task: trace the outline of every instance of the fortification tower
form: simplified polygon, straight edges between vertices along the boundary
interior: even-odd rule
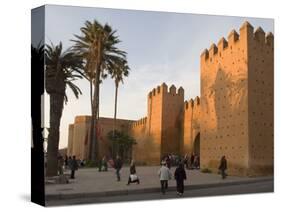
[[[167,85],[164,83],[156,88],[154,88],[148,95],[148,104],[147,127],[147,134],[151,139],[154,148],[151,149],[150,159],[153,163],[158,164],[160,160],[165,154],[172,153],[178,154],[180,149],[180,142],[182,138],[182,119],[184,100],[184,89],[181,87],[177,90],[175,86],[173,85],[168,89]]]
[[[147,162],[147,155],[151,154],[150,153],[149,149],[153,148],[153,146],[148,136],[147,135],[147,116],[136,121],[131,124],[130,132],[132,136],[133,137],[134,137],[137,143],[137,145],[134,145],[132,151],[132,155],[135,161],[142,162]]]
[[[76,115],[74,124],[69,126],[69,145],[71,145],[71,153],[69,150],[68,154],[70,155],[74,155],[77,157],[75,158],[83,159],[88,158],[89,152],[89,148],[88,135],[87,137],[90,121],[90,116],[77,116]]]
[[[67,155],[73,155],[73,138],[74,124],[69,124],[68,133],[68,142],[67,151]]]
[[[270,32],[267,37],[260,27],[254,32],[253,28],[247,21],[241,26],[239,34],[233,29],[228,36],[228,41],[223,38],[219,41],[217,45],[212,44],[209,50],[205,50],[201,55],[201,120],[200,124],[201,138],[200,152],[203,157],[201,157],[201,167],[206,168],[217,169],[221,156],[226,155],[228,162],[230,174],[245,175],[257,175],[272,174],[273,162],[273,36]]]
[[[183,133],[183,141],[181,149],[181,154],[184,155],[187,153],[189,156],[193,153],[200,156],[200,109],[201,111],[200,103],[200,99],[201,98],[197,97],[193,100],[193,99],[184,102],[184,110]]]

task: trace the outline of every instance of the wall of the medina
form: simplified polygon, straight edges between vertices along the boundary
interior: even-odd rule
[[[90,143],[89,132],[91,116],[76,116],[74,124],[70,124],[69,131],[69,144],[68,148],[70,148],[69,155],[75,155],[79,159],[89,159]],[[110,118],[99,118],[97,131],[99,154],[100,159],[104,156],[110,157],[112,155],[112,151],[109,139],[108,138],[108,133],[114,129],[114,119]],[[116,129],[121,131],[128,132],[130,126],[133,121],[129,120],[117,119],[116,122]]]
[[[225,155],[228,161],[228,170],[229,174],[238,175],[246,175],[249,167],[249,143],[248,100],[248,39],[249,35],[246,23],[240,29],[240,35],[233,29],[228,36],[228,42],[223,38],[219,41],[217,45],[212,44],[209,50],[205,50],[201,55],[201,105],[200,142],[201,168],[209,168],[217,171],[221,157]]]
[[[131,124],[130,133],[132,137],[136,140],[136,144],[133,146],[132,157],[137,164],[141,164],[146,165],[144,164],[149,164],[148,158],[149,158],[151,146],[148,135],[147,134],[147,117],[145,117]]]
[[[69,124],[68,133],[68,142],[67,151],[67,155],[69,155],[69,156],[73,154],[72,151],[73,153],[73,134],[74,124]]]
[[[274,153],[273,148],[273,123],[274,118],[273,109],[273,100],[274,80],[273,76],[274,68],[274,38],[272,33],[265,34],[262,28],[258,27],[255,31],[252,26],[248,24],[247,26],[249,35],[248,40],[248,62],[249,70],[248,74],[249,84],[248,88],[249,98],[249,152],[250,156],[249,165],[250,168],[249,175],[273,175],[273,157]]]
[[[163,105],[162,112],[162,117],[161,132],[162,136],[161,143],[161,157],[162,157],[168,154],[179,154],[180,150],[180,145],[183,139],[183,129],[182,125],[183,121],[184,99],[184,89],[180,86],[177,91],[176,86],[171,85],[168,91],[163,92],[163,96],[162,105]]]
[[[73,136],[72,155],[71,153],[72,156],[75,155],[77,159],[87,159],[87,153],[89,149],[88,134],[89,125],[90,121],[90,116],[76,116],[75,119],[73,130]]]
[[[188,100],[190,101],[185,101],[184,105],[184,109],[183,134],[183,144],[181,150],[181,154],[183,155],[188,154],[189,157],[193,152],[193,154],[200,155],[200,140],[196,140],[196,138],[200,137],[200,109],[201,111],[200,103],[200,99],[201,98],[197,97],[194,100],[192,99]],[[197,143],[194,142],[196,141]]]

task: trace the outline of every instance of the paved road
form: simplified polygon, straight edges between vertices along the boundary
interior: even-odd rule
[[[269,192],[273,192],[273,181],[266,181],[262,182],[253,182],[248,184],[236,185],[232,185],[216,187],[190,190],[185,190],[184,197],[192,197],[213,196],[220,195],[239,194],[260,193]],[[68,205],[75,204],[98,203],[114,202],[127,201],[153,200],[163,199],[180,198],[184,198],[176,196],[175,191],[170,191],[164,195],[157,193],[149,193],[143,194],[127,195],[107,197],[100,197],[78,199],[58,200],[53,200],[48,202],[47,205],[50,206]]]

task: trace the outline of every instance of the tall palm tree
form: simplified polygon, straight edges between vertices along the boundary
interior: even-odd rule
[[[57,175],[57,161],[58,153],[60,121],[62,115],[64,101],[66,104],[68,100],[66,93],[66,87],[67,85],[77,98],[82,94],[81,90],[72,82],[76,80],[82,78],[80,71],[83,67],[82,59],[69,49],[63,52],[62,51],[62,43],[60,42],[58,46],[50,45],[46,45],[46,90],[50,97],[50,126],[48,138],[47,155],[47,176],[53,176]]]
[[[111,28],[108,24],[102,25],[96,20],[92,22],[86,20],[85,26],[81,28],[82,36],[76,35],[75,34],[76,40],[71,40],[75,42],[75,44],[73,48],[83,57],[86,63],[85,70],[90,82],[91,108],[92,115],[90,127],[90,157],[93,161],[98,159],[98,152],[97,129],[98,114],[99,104],[99,98],[100,86],[101,78],[106,78],[107,73],[111,73],[116,60],[119,60],[126,57],[126,52],[119,50],[116,46],[120,41],[116,35],[116,31]],[[94,94],[92,95],[93,86],[94,84]]]
[[[126,60],[124,59],[120,60],[115,62],[117,63],[114,64],[114,68],[112,72],[111,76],[114,80],[115,86],[115,93],[114,110],[114,126],[113,133],[116,129],[116,125],[117,107],[117,102],[118,90],[120,82],[123,83],[124,83],[124,77],[128,77],[130,68],[129,67]]]

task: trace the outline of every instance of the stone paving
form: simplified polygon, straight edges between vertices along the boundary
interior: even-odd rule
[[[119,183],[116,179],[115,170],[111,168],[106,172],[100,172],[95,168],[85,168],[79,169],[75,174],[77,179],[71,180],[69,184],[46,184],[45,188],[45,192],[47,197],[56,196],[61,196],[65,195],[68,196],[82,194],[88,194],[105,192],[107,195],[125,191],[129,192],[140,191],[153,188],[155,189],[160,187],[159,179],[157,173],[159,168],[157,165],[152,167],[137,167],[137,173],[140,179],[140,184],[134,184],[126,185],[128,180],[129,172],[129,167],[123,167],[121,171],[121,180]],[[221,179],[220,175],[216,174],[202,173],[198,170],[187,170],[187,180],[184,184],[188,186],[198,185],[198,186],[207,184],[212,186],[212,184],[217,185],[229,183],[239,183],[254,182],[258,180],[272,180],[272,177],[259,177],[255,178],[241,177],[229,176],[224,180]],[[169,187],[173,187],[177,185],[174,179],[169,181]],[[171,169],[172,173],[174,173],[175,168],[173,166]],[[69,170],[64,173],[69,174]]]

